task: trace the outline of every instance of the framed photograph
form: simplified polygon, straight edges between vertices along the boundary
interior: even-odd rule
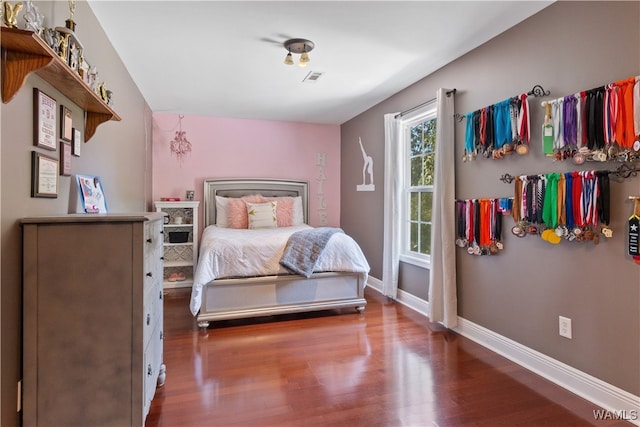
[[[83,175],[76,175],[77,184],[83,211],[87,213],[107,213],[107,205],[102,185],[99,176]]]
[[[58,177],[59,163],[57,159],[44,155],[33,150],[32,155],[32,186],[31,197],[57,198],[58,192]]]
[[[65,141],[71,142],[73,137],[72,116],[72,111],[64,105],[61,105],[60,113],[61,117],[60,122],[60,138]]]
[[[56,125],[57,121],[56,119],[57,105],[56,100],[47,95],[35,87],[33,90],[34,99],[33,103],[34,119],[34,145],[43,148],[54,151],[57,149],[57,143],[56,134],[57,130]]]
[[[79,129],[73,128],[73,135],[72,154],[78,158],[81,154],[82,138],[82,134]]]
[[[61,145],[60,160],[61,166],[60,171],[60,175],[65,176],[71,176],[71,164],[72,148],[71,144],[63,141],[61,141],[60,144]]]

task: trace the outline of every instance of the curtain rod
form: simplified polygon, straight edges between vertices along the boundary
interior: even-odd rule
[[[429,100],[411,108],[395,115],[395,119],[401,117],[422,107],[436,100],[438,98],[434,98]],[[453,89],[446,92],[446,95],[449,96],[456,93],[458,89]]]

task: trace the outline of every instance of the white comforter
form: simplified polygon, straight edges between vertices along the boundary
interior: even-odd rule
[[[300,226],[266,229],[234,229],[212,226],[206,227],[201,238],[198,264],[195,272],[190,305],[191,313],[196,316],[201,307],[202,289],[205,284],[215,279],[235,277],[251,277],[291,273],[279,263],[289,236],[294,232],[311,228],[308,224]],[[319,258],[314,271],[331,271],[360,272],[368,274],[370,267],[360,247],[351,237],[344,233],[335,233],[329,240],[325,250]]]

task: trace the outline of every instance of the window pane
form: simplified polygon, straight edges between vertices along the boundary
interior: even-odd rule
[[[435,151],[436,133],[436,124],[437,122],[435,118],[430,120],[423,123],[423,153],[429,153]]]
[[[434,171],[435,153],[431,153],[433,154],[428,154],[421,158],[421,170],[420,185],[434,185]]]
[[[422,192],[420,198],[421,202],[420,221],[427,222],[431,222],[432,203],[433,197],[433,193],[429,192]]]
[[[411,160],[411,179],[410,186],[417,186],[422,185],[423,177],[422,178],[423,172],[423,157],[412,157]]]
[[[418,215],[419,213],[419,193],[417,192],[411,192],[410,197],[410,220],[413,221],[418,221],[419,219]]]
[[[410,237],[409,250],[414,252],[418,252],[419,247],[418,244],[418,239],[419,227],[418,223],[411,223],[410,226]]]
[[[421,154],[423,145],[423,124],[421,123],[417,125],[410,128],[410,136],[411,156]]]
[[[420,226],[420,252],[424,254],[430,255],[431,230],[431,225],[423,223]]]

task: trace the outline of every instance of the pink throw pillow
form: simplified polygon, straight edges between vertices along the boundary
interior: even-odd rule
[[[265,201],[277,201],[276,213],[277,217],[277,227],[289,227],[293,225],[293,208],[294,202],[293,198],[289,197],[273,197],[269,198],[265,198]]]
[[[227,206],[228,218],[228,227],[236,229],[248,229],[248,220],[246,202],[253,203],[262,203],[266,201],[263,196],[258,194],[237,198],[229,198]]]

